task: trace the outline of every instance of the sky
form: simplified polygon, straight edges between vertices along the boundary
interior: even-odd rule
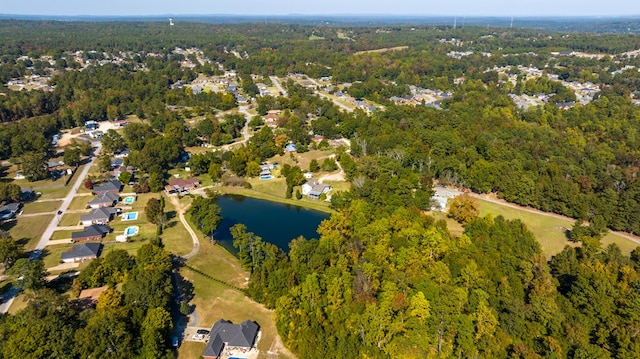
[[[108,15],[125,16],[156,15],[208,15],[223,14],[246,15],[287,15],[291,14],[320,15],[350,14],[355,15],[387,15],[504,16],[627,16],[640,15],[640,2],[635,0],[454,0],[224,0],[33,0],[0,0],[0,14],[71,16],[84,15],[104,16]]]

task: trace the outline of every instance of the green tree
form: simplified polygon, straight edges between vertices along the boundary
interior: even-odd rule
[[[46,282],[45,280],[47,273],[46,269],[42,260],[37,259],[32,261],[28,258],[21,258],[16,260],[7,273],[8,274],[16,278],[16,286],[21,289],[26,289],[32,291],[43,288]]]
[[[63,161],[64,159],[65,165],[66,164],[73,167],[77,166],[80,162],[80,149],[77,147],[67,147],[64,152]]]
[[[315,173],[320,171],[320,166],[317,160],[315,158],[311,160],[309,166],[309,171]]]
[[[159,226],[163,225],[166,220],[166,217],[161,204],[160,200],[151,197],[148,201],[145,207],[145,214],[148,221]]]
[[[196,198],[192,203],[191,207],[188,212],[192,220],[197,226],[200,231],[206,235],[211,237],[213,241],[213,233],[221,219],[220,212],[220,208],[216,203],[215,198],[196,197]]]
[[[22,161],[21,165],[23,173],[29,181],[37,181],[45,179],[49,177],[49,173],[45,166],[45,159],[44,155],[39,153],[34,152],[25,153],[22,157]]]
[[[142,325],[141,332],[142,344],[143,342],[142,355],[143,358],[155,358],[172,357],[170,354],[165,352],[166,344],[168,341],[173,328],[171,316],[164,308],[151,308],[147,313]]]
[[[9,270],[17,260],[24,256],[24,251],[22,246],[18,244],[18,242],[14,240],[10,237],[0,238],[0,263],[4,266],[5,270]]]

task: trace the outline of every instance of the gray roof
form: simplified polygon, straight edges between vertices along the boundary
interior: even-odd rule
[[[104,183],[100,186],[94,187],[93,191],[96,193],[115,190],[119,191],[122,187],[122,183],[120,181],[116,180],[112,180]]]
[[[117,213],[117,209],[110,207],[101,207],[103,208],[92,209],[90,213],[86,215],[82,215],[80,218],[81,221],[93,220],[106,219],[111,219],[111,216]]]
[[[236,347],[251,348],[254,344],[259,330],[258,324],[252,321],[247,320],[239,324],[233,324],[232,322],[221,319],[213,325],[210,334],[210,339],[202,356],[211,356],[218,357],[224,346],[223,344]]]
[[[64,252],[60,255],[62,260],[67,259],[83,258],[94,257],[98,257],[101,253],[102,247],[102,243],[84,243],[82,244],[74,245],[72,250],[68,252]]]
[[[111,228],[106,225],[101,225],[95,224],[90,226],[84,227],[83,232],[72,232],[72,239],[80,239],[90,237],[99,236],[103,236],[111,232]]]
[[[88,205],[106,203],[112,203],[118,200],[119,200],[120,196],[116,194],[110,192],[106,192],[106,193],[100,195],[88,202]]]

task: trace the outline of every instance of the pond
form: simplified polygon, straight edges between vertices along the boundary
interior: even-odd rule
[[[225,195],[218,198],[217,203],[220,207],[222,219],[214,233],[214,238],[224,247],[233,253],[238,252],[232,245],[233,238],[230,233],[230,229],[234,224],[243,223],[247,228],[247,232],[252,232],[261,237],[266,242],[272,243],[287,252],[289,251],[288,243],[301,235],[308,239],[319,237],[316,231],[318,226],[322,220],[329,218],[329,214],[322,212],[308,209],[298,206],[280,203],[237,195]]]

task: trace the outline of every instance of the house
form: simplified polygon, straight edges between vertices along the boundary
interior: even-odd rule
[[[0,220],[7,220],[15,218],[16,216],[20,211],[22,207],[22,203],[18,202],[13,202],[15,203],[10,203],[0,207]]]
[[[127,120],[123,119],[119,119],[114,121],[113,122],[114,125],[119,127],[123,127],[127,125]]]
[[[124,159],[122,158],[114,158],[111,162],[111,167],[114,168],[120,167],[124,165]]]
[[[254,346],[259,330],[258,324],[252,321],[246,320],[240,324],[234,324],[221,318],[213,326],[210,332],[209,340],[202,356],[205,359],[220,359],[225,347],[234,348],[243,352],[250,351]]]
[[[120,210],[112,207],[103,207],[94,209],[88,214],[80,216],[80,221],[82,225],[88,226],[94,224],[106,224],[112,220],[116,214],[120,213]]]
[[[99,240],[103,238],[107,234],[111,232],[111,228],[107,225],[98,224],[94,224],[83,228],[82,232],[72,232],[72,242],[78,242],[94,240]]]
[[[95,130],[88,133],[88,134],[91,138],[98,139],[103,137],[104,133],[104,132],[99,130]]]
[[[122,188],[123,184],[120,181],[116,180],[110,180],[112,181],[104,182],[102,185],[94,187],[93,190],[94,193],[99,196],[103,194],[108,192],[116,194],[120,192]]]
[[[302,194],[307,196],[311,199],[319,199],[320,195],[324,193],[328,193],[331,189],[330,185],[320,183],[316,180],[311,180],[306,182],[306,183],[302,185]]]
[[[48,161],[47,160],[46,165],[47,170],[51,171],[56,170],[63,166],[64,166],[64,162],[60,161]]]
[[[120,200],[119,194],[115,194],[110,192],[107,192],[95,198],[88,202],[89,207],[93,209],[104,207],[113,207],[116,202]]]
[[[131,151],[127,148],[124,149],[116,153],[114,153],[114,157],[117,158],[123,158],[128,156],[130,152]]]
[[[64,263],[69,263],[83,261],[89,259],[94,259],[99,257],[101,253],[102,249],[102,243],[84,243],[82,244],[74,245],[72,250],[61,254],[61,258]]]
[[[169,185],[165,186],[165,190],[168,194],[188,192],[196,188],[200,183],[199,179],[193,178],[185,180],[178,178],[171,178],[169,181]]]
[[[297,150],[296,144],[290,143],[285,146],[285,150],[288,152],[296,152]]]

